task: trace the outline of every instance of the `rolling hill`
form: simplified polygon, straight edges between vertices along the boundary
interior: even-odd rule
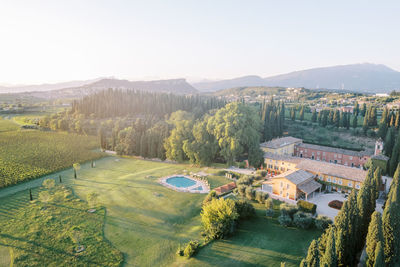
[[[263,78],[256,76],[248,76],[234,79],[224,80],[214,82],[198,83],[192,85],[201,91],[215,91],[234,87],[251,86],[272,86],[295,87],[303,87],[313,89],[323,88],[330,89],[345,89],[359,92],[380,93],[384,93],[400,89],[400,72],[394,70],[384,65],[366,63],[360,64],[344,65],[303,70],[280,75]]]

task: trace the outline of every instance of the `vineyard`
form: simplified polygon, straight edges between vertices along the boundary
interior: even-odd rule
[[[6,120],[0,120],[0,188],[16,184],[20,182],[32,179],[62,169],[72,166],[73,163],[102,157],[101,153],[92,150],[98,147],[98,141],[96,137],[83,136],[72,134],[52,132],[46,132],[34,130],[19,130],[19,128],[13,128],[13,123]]]

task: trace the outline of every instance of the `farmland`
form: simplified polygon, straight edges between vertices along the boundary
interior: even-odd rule
[[[288,229],[279,225],[276,219],[268,219],[264,216],[265,210],[262,205],[255,204],[258,216],[252,220],[243,223],[235,236],[226,240],[214,242],[202,249],[196,257],[189,260],[176,257],[175,252],[178,246],[192,239],[202,240],[201,233],[202,229],[199,216],[201,205],[204,195],[177,192],[164,187],[156,182],[159,177],[187,171],[197,172],[201,170],[213,174],[217,173],[218,169],[192,167],[186,164],[171,164],[125,158],[108,157],[96,161],[96,168],[91,168],[90,163],[84,164],[78,174],[78,179],[73,179],[73,170],[67,170],[60,172],[64,183],[72,188],[77,196],[84,200],[89,192],[97,192],[99,196],[99,202],[106,208],[107,212],[105,223],[105,236],[116,248],[124,253],[125,266],[201,266],[211,266],[250,265],[273,266],[279,265],[281,261],[286,261],[288,266],[296,266],[304,254],[311,239],[319,235],[319,231],[311,230]],[[212,188],[230,182],[224,176],[210,175],[209,179]],[[7,204],[0,212],[4,217],[15,204],[13,200],[16,196],[24,197],[18,194],[7,196]],[[28,192],[24,191],[25,199],[17,204],[25,206],[28,201]],[[256,250],[252,249],[258,242],[261,246]],[[292,241],[297,243],[296,248],[290,245]],[[57,173],[47,177],[58,177]],[[220,258],[221,253],[226,256]]]
[[[15,184],[57,171],[71,166],[74,162],[80,162],[101,157],[101,153],[94,151],[98,146],[98,141],[96,137],[82,136],[71,134],[46,131],[30,130],[21,130],[19,126],[13,122],[8,120],[0,119],[0,188]]]

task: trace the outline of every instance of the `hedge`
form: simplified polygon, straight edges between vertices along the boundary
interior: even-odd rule
[[[310,213],[315,214],[317,206],[316,204],[307,201],[301,200],[300,199],[297,203],[298,208],[302,211]]]

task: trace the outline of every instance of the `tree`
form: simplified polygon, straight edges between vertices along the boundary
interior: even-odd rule
[[[362,109],[361,112],[361,116],[365,117],[367,109],[366,104],[367,103],[363,103]]]
[[[379,241],[377,244],[375,252],[375,257],[373,267],[378,267],[385,266],[384,252],[383,248],[382,241]]]
[[[204,206],[205,205],[209,203],[214,199],[218,199],[218,198],[217,194],[215,190],[211,190],[207,195],[203,201],[202,205]]]
[[[385,208],[382,217],[382,229],[384,240],[384,251],[386,266],[398,266],[400,259],[400,223],[400,201],[399,197],[400,191],[399,181],[400,177],[400,167],[398,166],[395,172],[387,199],[385,204]]]
[[[310,245],[308,249],[308,252],[306,257],[305,260],[306,265],[303,266],[312,267],[319,267],[320,265],[320,255],[318,247],[318,242],[317,240],[313,240]]]
[[[355,130],[357,128],[358,118],[357,116],[353,116],[352,126]]]
[[[299,118],[301,122],[302,121],[304,120],[304,106],[301,106],[299,114]]]
[[[74,163],[73,165],[74,173],[74,177],[76,180],[77,176],[77,171],[80,170],[80,166],[81,167],[79,163]]]
[[[398,110],[396,113],[395,124],[395,128],[398,129],[400,125],[400,113]]]
[[[175,126],[170,135],[166,140],[164,144],[165,149],[167,158],[175,161],[182,162],[187,159],[186,154],[184,150],[184,146],[185,142],[192,142],[194,138],[192,132],[194,120],[193,114],[180,110],[172,113],[168,122],[170,124]]]
[[[379,212],[375,211],[372,215],[370,224],[368,228],[368,232],[366,240],[366,249],[367,259],[366,263],[368,267],[372,267],[374,265],[375,257],[375,253],[377,245],[377,243],[383,241],[382,225],[381,220],[381,215]]]
[[[234,201],[230,199],[219,198],[221,199],[214,199],[208,204],[203,207],[201,214],[201,219],[204,231],[209,239],[220,239],[230,235],[234,231],[235,227],[235,223],[239,216],[236,210]]]
[[[248,152],[256,147],[259,147],[260,135],[260,128],[261,122],[256,110],[252,107],[241,103],[231,103],[218,110],[214,116],[210,117],[207,124],[207,131],[214,135],[218,143],[220,150],[220,155],[224,157],[228,165],[232,165],[238,156]]]
[[[358,116],[359,112],[359,105],[357,101],[354,102],[353,114],[354,116]]]
[[[185,152],[191,163],[197,164],[201,166],[203,165],[208,166],[212,163],[215,158],[218,151],[218,143],[214,136],[206,130],[207,123],[207,119],[196,123],[193,127],[192,134],[193,138],[183,141],[183,151]]]
[[[317,122],[317,113],[315,108],[312,113],[311,120],[313,123]]]
[[[326,246],[325,252],[322,257],[321,260],[321,266],[328,267],[338,266],[337,265],[337,261],[335,243],[335,229],[334,227],[330,227],[329,233]]]
[[[392,128],[391,126],[387,132],[385,139],[384,146],[384,154],[389,157],[392,155],[394,144],[395,146],[395,131],[393,127]]]

